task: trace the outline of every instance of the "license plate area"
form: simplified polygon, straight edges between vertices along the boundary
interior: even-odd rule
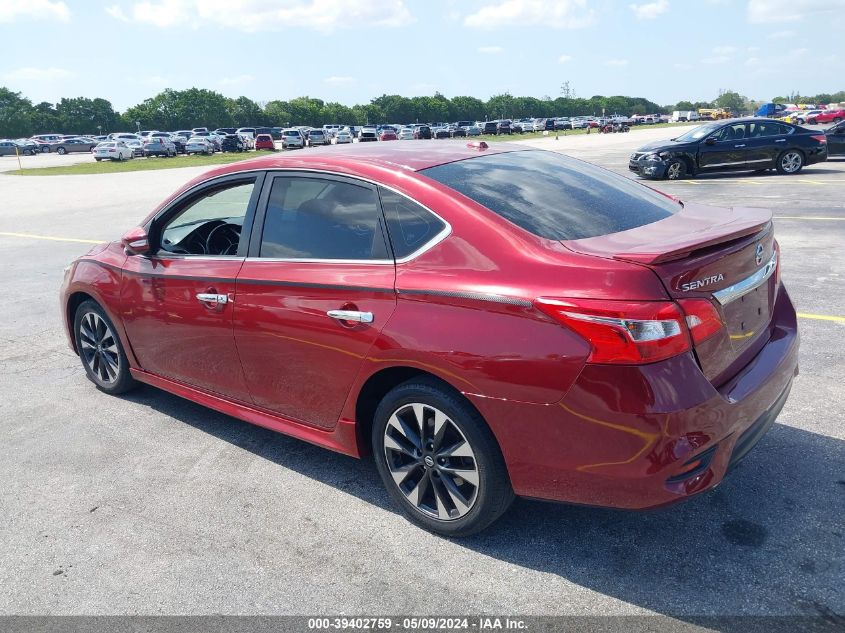
[[[761,285],[723,306],[723,313],[732,348],[738,351],[744,348],[756,339],[766,328],[770,322],[771,310],[771,282],[761,284]]]

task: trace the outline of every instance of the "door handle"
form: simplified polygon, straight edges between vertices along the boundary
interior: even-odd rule
[[[228,297],[226,294],[204,293],[196,293],[196,299],[202,303],[209,304],[218,305],[222,305],[228,303]]]
[[[774,141],[777,143],[785,143],[786,141],[786,139],[778,139]]]
[[[747,146],[744,144],[737,144],[736,143],[735,148],[741,148]]]
[[[374,319],[374,316],[372,312],[365,312],[349,310],[331,310],[326,313],[331,318],[343,321],[365,323],[372,323]]]

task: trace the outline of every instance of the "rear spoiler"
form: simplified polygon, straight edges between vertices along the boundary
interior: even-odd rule
[[[662,220],[625,231],[607,235],[563,242],[567,248],[580,253],[649,265],[685,258],[692,252],[745,237],[767,229],[771,226],[772,214],[768,209],[743,207],[723,208],[687,203],[681,211]]]

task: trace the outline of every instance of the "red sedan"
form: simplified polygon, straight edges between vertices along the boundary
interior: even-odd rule
[[[398,140],[398,137],[395,131],[391,129],[383,129],[379,134],[379,141],[385,141]]]
[[[449,143],[430,145],[409,144],[334,146],[317,155],[274,155],[217,168],[183,186],[119,241],[97,246],[66,269],[61,298],[68,336],[90,380],[105,393],[119,394],[141,381],[247,421],[356,457],[371,454],[393,501],[413,522],[444,535],[466,535],[485,528],[505,511],[515,496],[636,509],[670,504],[713,487],[757,443],[780,413],[798,369],[796,314],[780,278],[779,251],[768,210],[687,205],[633,181],[560,154],[518,147]]]
[[[830,122],[838,123],[845,120],[845,110],[841,109],[836,110],[826,110],[812,115],[808,117],[807,122],[811,124],[824,123],[832,123]]]
[[[266,150],[275,151],[275,145],[272,136],[268,134],[258,134],[255,139],[255,146],[254,144],[256,150]]]

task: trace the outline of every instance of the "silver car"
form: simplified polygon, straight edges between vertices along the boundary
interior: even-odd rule
[[[304,145],[303,137],[299,129],[287,129],[282,131],[281,138],[283,149],[302,149]]]
[[[185,147],[185,153],[188,155],[201,153],[208,155],[212,154],[216,151],[213,145],[206,137],[194,136],[189,139]]]
[[[79,137],[59,140],[49,143],[49,151],[57,153],[61,155],[74,152],[90,152],[98,143],[90,139],[78,138]]]

